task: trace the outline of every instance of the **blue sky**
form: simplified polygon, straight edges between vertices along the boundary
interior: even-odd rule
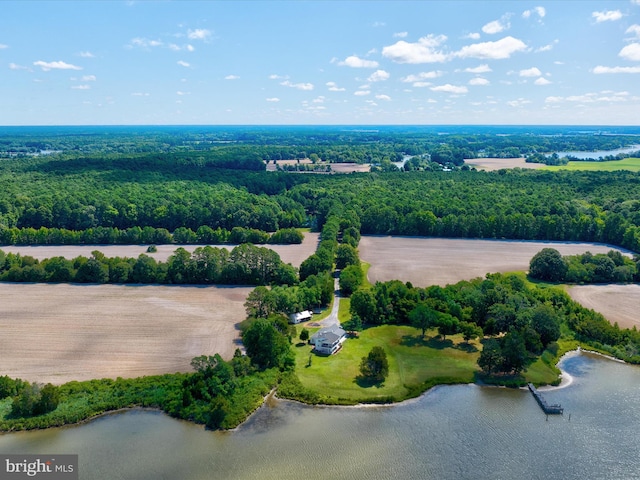
[[[531,124],[640,125],[640,0],[466,1],[268,1],[91,1],[0,1],[0,125],[255,124]]]

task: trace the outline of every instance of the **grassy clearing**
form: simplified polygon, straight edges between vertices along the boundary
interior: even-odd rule
[[[420,336],[420,332],[415,328],[404,326],[379,326],[360,332],[359,338],[347,339],[343,348],[337,355],[326,357],[311,354],[311,346],[305,345],[295,346],[296,358],[296,373],[302,385],[318,394],[323,402],[351,404],[362,402],[378,402],[399,401],[416,396],[432,385],[446,383],[468,383],[473,382],[477,366],[479,344],[466,345],[459,334],[452,336],[443,341],[438,338],[435,331],[430,332],[424,341]],[[389,375],[383,384],[371,386],[363,385],[357,381],[361,359],[375,346],[382,346],[387,354],[389,365]]]
[[[590,171],[609,171],[626,170],[634,172],[640,172],[640,158],[627,158],[622,160],[608,161],[570,161],[567,165],[559,166],[549,166],[543,168],[546,170],[555,170]]]

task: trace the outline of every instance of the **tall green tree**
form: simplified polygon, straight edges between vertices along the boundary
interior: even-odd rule
[[[425,304],[418,304],[409,314],[409,319],[413,327],[421,330],[422,336],[424,339],[426,332],[426,330],[435,326],[437,319],[437,313]]]
[[[366,357],[361,358],[360,372],[365,379],[378,383],[383,382],[388,375],[389,371],[389,366],[386,353],[381,346],[374,346]]]

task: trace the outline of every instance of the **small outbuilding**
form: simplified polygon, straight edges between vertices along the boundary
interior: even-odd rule
[[[289,323],[294,324],[296,324],[310,320],[313,314],[313,312],[309,310],[305,310],[307,311],[296,312],[296,313],[289,314]]]
[[[337,352],[341,349],[343,343],[347,337],[346,332],[339,325],[335,325],[320,330],[311,336],[310,342],[314,347],[314,351],[321,354],[331,355]]]

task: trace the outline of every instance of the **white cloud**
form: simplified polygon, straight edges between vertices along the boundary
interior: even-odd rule
[[[383,94],[378,94],[380,95],[375,95],[375,98],[379,100],[390,101],[391,99],[392,98],[387,95]]]
[[[401,79],[402,82],[407,83],[419,82],[428,79],[433,79],[441,76],[444,73],[440,71],[431,71],[427,72],[421,72],[417,74],[408,75],[408,76]]]
[[[91,87],[88,85],[85,84],[81,85],[75,85],[71,87],[71,89],[82,90],[89,90]]]
[[[481,37],[480,33],[474,32],[472,33],[470,33],[464,36],[463,38],[467,39],[476,40],[480,39]]]
[[[383,70],[376,70],[375,72],[368,77],[367,81],[372,82],[384,81],[388,79],[389,79],[390,75],[389,73]]]
[[[135,92],[130,95],[135,96],[143,97],[150,96],[150,94],[146,92]]]
[[[195,46],[194,48],[191,44],[187,44],[185,47],[186,50],[190,52],[196,51],[195,50]]]
[[[537,68],[536,67],[532,67],[532,68],[520,70],[519,72],[519,76],[522,77],[539,77],[542,75],[541,71]]]
[[[184,67],[190,67],[190,64],[187,62],[182,60],[179,60],[178,62],[177,60],[177,64]]]
[[[42,61],[33,62],[33,65],[38,66],[44,71],[49,71],[53,69],[74,70],[82,70],[82,67],[77,66],[61,61],[46,62]]]
[[[276,97],[269,97],[271,98],[266,98],[266,101],[269,102],[276,103],[280,101],[280,99]]]
[[[197,29],[193,30],[189,29],[188,32],[187,37],[192,40],[206,40],[211,36],[211,32],[209,30],[205,29]]]
[[[432,91],[449,93],[456,94],[464,94],[468,92],[467,87],[463,86],[457,86],[449,84],[444,85],[436,86],[430,88]]]
[[[531,17],[531,15],[536,14],[541,18],[544,18],[546,14],[546,11],[544,7],[538,6],[530,10],[527,10],[522,13],[522,17],[526,19]]]
[[[536,50],[537,54],[539,52],[544,52],[552,50],[554,46],[553,44],[547,44],[547,45],[540,47],[537,49]],[[557,43],[557,42],[558,41],[554,42]]]
[[[507,36],[500,40],[493,42],[486,42],[469,45],[464,47],[454,54],[457,56],[463,58],[500,59],[507,59],[514,53],[521,51],[526,50],[527,46],[524,42],[511,36]]]
[[[540,77],[535,80],[534,84],[539,86],[543,86],[551,84],[552,82],[543,77]]]
[[[9,69],[14,70],[29,70],[29,67],[24,66],[16,64],[12,62],[13,63],[9,63]]]
[[[475,77],[468,82],[469,85],[476,86],[485,86],[490,84],[490,82],[488,79],[481,77]]]
[[[628,101],[630,98],[628,92],[620,92],[605,91],[598,93],[593,92],[580,95],[575,95],[566,97],[552,96],[546,98],[544,103],[561,103],[565,102],[582,103],[594,103],[603,102],[607,103]]]
[[[640,43],[631,43],[623,48],[619,53],[619,56],[627,60],[634,61],[640,61]]]
[[[127,48],[135,48],[133,47],[144,48],[159,47],[163,45],[163,42],[159,40],[152,40],[145,38],[140,37],[133,38]]]
[[[322,96],[319,96],[311,101],[314,103],[324,103],[326,97]]]
[[[634,67],[614,67],[598,66],[593,69],[593,74],[607,74],[628,73],[640,73],[640,66]]]
[[[487,34],[494,34],[499,33],[510,28],[509,17],[505,16],[500,19],[490,22],[486,24],[482,27],[482,31]]]
[[[377,21],[373,23],[372,26],[373,27],[375,28],[382,27],[386,26],[386,23],[381,21]]]
[[[410,43],[403,41],[399,41],[392,45],[384,47],[382,51],[382,55],[397,63],[407,63],[414,64],[443,62],[447,60],[448,56],[444,53],[437,50],[448,38],[443,35],[429,35],[420,39],[415,43]]]
[[[621,19],[623,15],[619,10],[609,10],[611,11],[593,12],[591,17],[594,18],[597,23],[608,21],[616,21]]]
[[[224,77],[225,80],[236,80],[240,78],[239,76],[231,74]]]
[[[432,82],[418,81],[412,84],[413,87],[420,88],[428,87],[432,85]]]
[[[359,90],[355,92],[354,91],[354,95],[359,96],[365,96],[370,94],[371,92],[368,90]]]
[[[640,38],[640,25],[636,24],[632,25],[625,31],[625,33],[634,35],[635,37]]]
[[[336,82],[328,82],[324,85],[326,85],[330,91],[336,91],[334,92],[341,91],[345,91],[345,88],[339,87],[337,86]]]
[[[393,34],[393,37],[398,38],[406,38],[408,36],[408,32],[404,31],[406,32],[398,32]]]
[[[287,79],[290,77],[286,75],[284,76],[276,74],[270,74],[268,78],[272,80],[282,80]]]
[[[80,80],[83,81],[96,81],[97,79],[98,78],[94,75],[83,75]]]
[[[4,44],[0,44],[0,51],[1,49],[5,49],[9,48],[8,45]]]
[[[310,83],[295,83],[295,84],[287,80],[284,81],[279,84],[281,85],[305,91],[308,91],[313,90],[314,86]]]
[[[529,104],[532,102],[529,100],[527,100],[523,98],[518,98],[520,99],[509,101],[507,102],[507,106],[508,105],[515,108],[521,107],[527,104]]]
[[[175,44],[169,44],[168,47],[170,50],[175,51],[180,51],[181,49],[181,47]]]
[[[348,57],[343,61],[337,63],[341,66],[346,66],[354,68],[376,68],[380,65],[378,62],[370,60],[362,59],[354,55]]]
[[[483,73],[487,73],[492,71],[488,64],[482,64],[476,67],[470,67],[465,69],[464,72],[478,74]]]
[[[192,93],[190,92],[177,91],[176,94],[180,96],[190,95]]]

